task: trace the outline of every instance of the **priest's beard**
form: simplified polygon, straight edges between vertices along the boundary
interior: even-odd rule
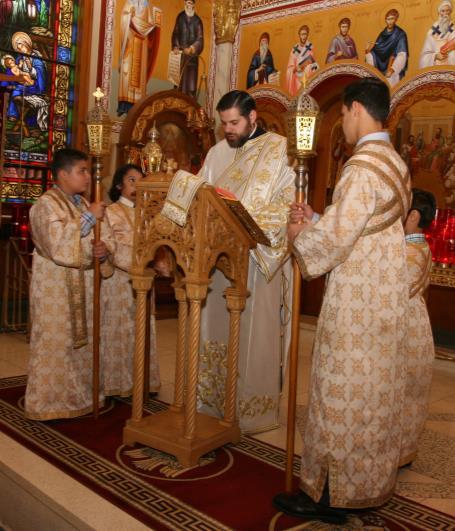
[[[190,17],[194,16],[195,11],[194,7],[189,7],[185,6],[185,12],[188,17]]]
[[[439,28],[441,32],[441,36],[444,37],[449,30],[451,22],[450,16],[440,16],[438,24]]]
[[[225,135],[226,140],[229,146],[233,148],[240,148],[246,143],[250,136],[253,130],[254,126],[250,119],[247,117],[247,123],[243,131],[239,133],[229,133]]]

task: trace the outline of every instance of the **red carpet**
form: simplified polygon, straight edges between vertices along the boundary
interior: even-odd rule
[[[116,400],[111,408],[103,413],[97,422],[90,417],[60,421],[38,422],[25,419],[22,412],[25,377],[0,379],[0,423],[5,433],[121,508],[154,529],[209,530],[219,531],[229,529],[254,531],[296,529],[328,530],[336,528],[317,522],[308,523],[278,514],[271,504],[272,496],[282,489],[284,482],[284,451],[244,436],[239,445],[225,447],[205,457],[198,468],[182,470],[172,458],[145,447],[123,447],[121,436],[124,423],[130,416],[130,406],[126,400]],[[452,518],[403,498],[395,497],[380,510],[350,517],[349,525],[335,529],[386,529],[390,531],[430,531],[455,529]],[[157,401],[150,401],[145,409],[151,414],[167,406]],[[297,458],[294,466],[297,473],[299,464]]]

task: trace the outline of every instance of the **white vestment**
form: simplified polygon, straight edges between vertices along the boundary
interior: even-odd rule
[[[41,195],[30,211],[30,222],[35,246],[30,287],[30,314],[31,322],[30,355],[25,402],[25,416],[37,420],[48,420],[58,418],[71,418],[92,412],[92,368],[93,278],[92,231],[81,237],[81,214],[87,210],[88,204],[82,197],[80,206],[75,205],[69,196],[56,187]],[[103,240],[112,252],[113,246],[103,232]],[[105,399],[100,385],[100,407]],[[102,264],[102,269],[109,269],[109,264]]]
[[[436,21],[432,27],[428,30],[421,53],[419,63],[419,68],[423,68],[438,65],[455,65],[455,28],[452,23],[447,32],[443,36],[440,32],[438,23]],[[444,46],[452,50],[447,53],[445,58],[441,60],[436,59],[436,54],[444,51]]]
[[[120,34],[121,38],[119,64],[119,93],[118,97],[119,101],[125,101],[133,104],[140,100],[145,95],[148,78],[149,62],[149,47],[148,40],[151,34],[156,28],[150,9],[146,4],[139,10],[130,0],[126,0],[122,9],[121,16]]]
[[[416,457],[419,438],[423,430],[427,415],[430,396],[433,363],[435,352],[431,326],[424,297],[424,293],[429,284],[432,262],[431,251],[423,237],[421,242],[406,241],[409,290],[409,318],[407,350],[407,377],[405,399],[403,433],[401,445],[400,465],[406,465],[413,461]]]
[[[405,245],[402,222],[410,206],[410,178],[405,164],[389,142],[370,140],[360,144],[344,167],[341,178],[335,188],[333,202],[317,222],[297,237],[294,243],[295,253],[304,278],[314,278],[330,272],[318,323],[313,354],[308,410],[304,433],[301,472],[301,488],[316,501],[320,499],[327,481],[331,506],[350,508],[372,507],[380,505],[392,496],[400,458],[406,385],[408,312],[409,304]]]
[[[118,201],[108,206],[105,213],[106,225],[112,233],[112,238],[115,243],[115,249],[111,258],[114,267],[114,271],[111,277],[103,279],[101,289],[102,312],[101,329],[101,343],[100,356],[102,364],[105,396],[117,395],[128,396],[132,394],[133,384],[133,361],[135,346],[136,297],[131,282],[129,272],[131,266],[133,249],[134,219],[134,207],[125,198],[121,197]],[[149,388],[151,392],[159,391],[160,381],[156,344],[155,317],[151,311],[149,326]]]
[[[288,166],[285,138],[273,133],[266,133],[250,140],[241,148],[231,148],[224,139],[210,150],[200,173],[209,183],[234,193],[272,242],[271,248],[259,244],[251,253],[249,263],[248,286],[250,294],[241,317],[238,393],[238,414],[241,430],[250,432],[270,429],[278,425],[278,409],[283,368],[290,337],[289,312],[291,269],[287,248],[286,228],[288,208],[294,197],[294,171]],[[202,350],[199,383],[199,410],[221,417],[224,407],[224,390],[226,366],[226,349],[229,327],[229,318],[222,295],[229,282],[220,271],[214,271],[206,303],[202,310],[201,340]]]

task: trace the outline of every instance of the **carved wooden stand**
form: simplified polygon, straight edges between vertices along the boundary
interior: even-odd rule
[[[202,455],[229,442],[238,442],[241,436],[236,415],[237,369],[239,346],[240,316],[246,304],[249,250],[257,244],[210,185],[200,188],[192,204],[185,227],[181,228],[159,214],[167,189],[167,185],[154,183],[146,179],[138,184],[132,274],[133,286],[137,293],[136,328],[136,348],[134,358],[134,380],[132,417],[128,420],[123,432],[124,444],[141,443],[176,456],[183,466],[195,466]],[[152,288],[154,273],[148,266],[160,246],[166,246],[174,252],[176,263],[184,274],[177,274],[174,286],[179,308],[174,402],[167,411],[143,417],[144,361],[147,292]],[[197,391],[199,362],[201,306],[207,295],[211,270],[215,267],[220,268],[232,284],[225,291],[226,302],[230,317],[230,328],[224,417],[220,419],[197,412]]]

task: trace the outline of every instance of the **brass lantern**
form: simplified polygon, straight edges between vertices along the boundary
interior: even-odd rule
[[[297,159],[295,184],[296,188],[296,202],[303,202],[304,192],[307,182],[307,176],[308,172],[307,159],[317,155],[316,151],[317,135],[322,114],[321,114],[316,100],[309,95],[304,88],[295,101],[294,106],[286,113],[287,129],[287,142],[288,155]]]
[[[101,157],[110,153],[111,149],[111,141],[112,123],[107,113],[102,106],[102,100],[105,96],[99,87],[93,94],[95,98],[95,108],[89,112],[86,124],[87,130],[89,154],[97,158]]]
[[[95,100],[95,108],[89,112],[86,123],[89,152],[94,158],[94,190],[93,201],[99,203],[102,199],[101,179],[102,161],[102,157],[109,154],[111,150],[111,139],[112,123],[108,115],[102,105],[103,93],[98,87],[94,94]],[[93,412],[95,419],[98,419],[99,397],[100,335],[100,288],[101,284],[100,263],[100,259],[96,257],[94,261],[93,308]],[[101,220],[97,220],[94,230],[94,240],[96,244],[100,241],[101,231]]]
[[[162,156],[163,156],[161,148],[157,141],[160,136],[154,121],[153,128],[149,130],[148,136],[150,140],[147,143],[142,149],[141,158],[141,163],[142,171],[146,174],[156,173],[160,172],[161,168]]]
[[[311,157],[317,155],[316,150],[317,136],[321,115],[317,102],[304,89],[296,100],[295,105],[287,114],[288,150],[288,154],[298,159]]]
[[[295,185],[296,189],[295,202],[300,204],[305,202],[305,192],[308,172],[307,159],[316,155],[317,134],[321,115],[317,102],[306,92],[305,81],[305,76],[303,90],[294,102],[294,106],[286,114],[287,128],[288,155],[297,159]],[[293,271],[293,286],[291,332],[289,359],[289,371],[287,439],[286,446],[286,491],[291,492],[293,488],[294,473],[293,471],[294,455],[295,421],[297,382],[299,334],[301,283],[301,275],[296,258],[294,258]]]

